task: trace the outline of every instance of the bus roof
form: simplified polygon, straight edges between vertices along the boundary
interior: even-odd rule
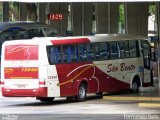
[[[67,40],[82,39],[82,38],[86,39],[84,38],[88,39],[89,42],[101,42],[110,41],[125,40],[137,40],[141,39],[146,40],[148,39],[145,37],[140,36],[136,35],[126,34],[97,34],[94,36],[79,36],[65,37],[61,37],[51,38],[51,40],[61,41],[65,40],[64,41],[66,40],[67,43]]]
[[[18,21],[14,22],[0,22],[0,31],[4,30],[11,27],[19,27],[27,29],[28,28],[34,28],[37,27],[35,28],[40,27],[50,27],[46,24],[41,23],[37,22],[35,22],[29,21],[31,22],[27,21],[29,22],[25,21]]]
[[[59,44],[69,44],[73,43],[74,44],[90,42],[103,42],[107,41],[128,40],[137,40],[141,39],[146,40],[146,38],[144,37],[139,36],[135,35],[117,35],[113,34],[115,35],[109,34],[111,35],[104,34],[102,35],[98,34],[100,35],[90,36],[80,36],[64,37],[35,37],[31,39],[29,39],[29,41],[25,39],[26,40],[15,40],[9,41],[9,44],[24,43],[31,42],[35,41],[33,42],[45,44],[47,45],[47,44],[52,42],[52,44],[55,43],[58,45]],[[8,44],[8,41],[4,42],[7,44]]]
[[[147,37],[139,36],[139,35],[125,34],[96,34],[95,37],[98,37],[102,39],[102,42],[105,38],[106,39],[110,41],[124,40],[128,40],[139,39],[147,39]]]

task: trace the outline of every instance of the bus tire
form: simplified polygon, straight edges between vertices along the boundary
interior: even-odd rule
[[[78,94],[79,95],[75,96],[75,101],[80,102],[84,101],[86,99],[87,89],[87,85],[82,83],[82,85],[81,83],[78,90]]]
[[[138,93],[138,90],[140,86],[140,81],[139,77],[135,77],[133,80],[132,84],[131,93]]]

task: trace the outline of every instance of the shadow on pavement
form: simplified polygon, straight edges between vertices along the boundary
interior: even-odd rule
[[[102,96],[98,95],[90,95],[88,96],[87,96],[86,100],[82,102],[75,102],[74,100],[72,101],[68,101],[65,99],[56,99],[52,102],[42,102],[37,100],[36,102],[28,103],[19,104],[9,105],[10,106],[47,106],[56,105],[71,104],[85,103],[85,102],[99,99],[102,99]]]

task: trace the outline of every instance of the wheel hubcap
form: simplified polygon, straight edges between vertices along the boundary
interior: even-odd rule
[[[85,94],[85,90],[82,86],[79,90],[79,94],[80,98],[84,98]]]

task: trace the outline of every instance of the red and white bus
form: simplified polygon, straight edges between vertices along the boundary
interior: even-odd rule
[[[2,48],[1,71],[1,78],[2,92],[3,96],[8,97],[12,96],[23,97],[35,97],[39,100],[44,101],[52,101],[56,97],[60,97],[75,98],[76,101],[82,101],[86,99],[86,93],[101,93],[106,92],[108,93],[115,92],[126,89],[131,89],[135,92],[137,92],[139,87],[143,87],[150,86],[152,83],[151,74],[152,72],[150,68],[151,51],[149,42],[142,37],[130,35],[97,35],[95,36],[67,37],[61,37],[35,38],[31,40],[23,40],[7,41],[3,44]]]

